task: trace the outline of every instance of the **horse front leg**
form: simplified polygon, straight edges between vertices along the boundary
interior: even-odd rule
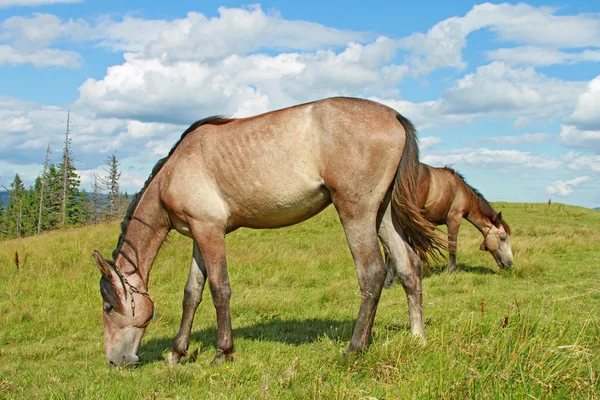
[[[456,261],[457,243],[458,233],[462,219],[462,216],[448,215],[447,228],[448,226],[448,243],[449,257],[448,272],[454,272],[458,271],[458,266],[457,268]]]
[[[190,223],[194,238],[197,242],[205,264],[208,282],[216,312],[217,320],[217,348],[215,357],[212,362],[214,365],[220,363],[233,357],[234,347],[230,311],[230,300],[232,292],[229,281],[226,261],[224,228],[213,226],[206,227],[197,223]]]
[[[191,331],[196,310],[201,302],[207,274],[205,264],[198,246],[194,240],[192,262],[184,292],[184,296],[182,304],[183,312],[179,331],[175,341],[171,352],[164,362],[168,365],[174,365],[179,363],[180,359],[187,354],[189,346]]]

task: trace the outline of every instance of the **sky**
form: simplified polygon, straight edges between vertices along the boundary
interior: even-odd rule
[[[94,174],[104,174],[103,165],[108,155],[115,153],[121,162],[121,189],[130,193],[138,192],[157,160],[165,156],[184,130],[194,121],[213,115],[244,117],[336,95],[369,98],[394,108],[412,121],[419,130],[421,161],[434,166],[451,165],[491,201],[554,202],[600,208],[600,2],[587,0],[486,3],[459,0],[399,2],[379,0],[314,1],[265,1],[258,3],[227,1],[0,0],[0,185],[8,186],[17,172],[29,186],[42,171],[48,143],[52,149],[52,162],[60,162],[68,111],[71,117],[72,150],[83,188],[90,192]]]

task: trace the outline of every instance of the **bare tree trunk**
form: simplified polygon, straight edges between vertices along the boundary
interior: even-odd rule
[[[67,201],[68,175],[69,151],[69,144],[70,122],[70,109],[68,113],[66,134],[65,137],[65,145],[63,157],[63,188],[62,211],[62,224],[64,225],[66,222],[66,205]]]
[[[43,206],[44,188],[46,177],[49,161],[50,152],[51,152],[50,148],[50,144],[48,144],[47,149],[45,161],[44,168],[41,181],[40,198],[39,208],[38,219],[37,233],[39,234],[41,231],[42,212]]]

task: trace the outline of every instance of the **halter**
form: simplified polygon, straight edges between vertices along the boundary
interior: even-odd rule
[[[484,240],[483,238],[482,246],[485,246],[485,250],[488,251],[487,246],[485,243],[486,240],[491,230],[494,225],[492,224],[488,230],[484,235]]]
[[[133,295],[134,293],[139,294],[147,298],[152,304],[152,309],[153,311],[151,319],[155,319],[155,311],[154,304],[150,296],[147,292],[143,292],[141,291],[131,284],[128,281],[115,265],[113,267],[116,273],[124,286],[126,285],[129,289],[129,294],[131,299],[132,317],[135,317],[135,304]],[[149,320],[142,326],[146,326],[150,320]]]

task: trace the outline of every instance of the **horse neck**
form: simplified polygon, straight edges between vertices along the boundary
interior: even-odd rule
[[[485,236],[489,231],[492,225],[493,225],[488,216],[485,215],[481,209],[480,206],[479,196],[469,188],[470,194],[471,207],[468,214],[467,213],[466,219],[474,226]]]
[[[149,274],[156,256],[170,229],[167,220],[166,212],[161,205],[157,194],[150,190],[146,190],[143,194],[132,215],[125,219],[130,219],[118,252],[115,258],[115,263],[119,268],[123,275],[128,276],[138,273],[141,277],[145,288],[137,288],[143,291],[147,289]]]

